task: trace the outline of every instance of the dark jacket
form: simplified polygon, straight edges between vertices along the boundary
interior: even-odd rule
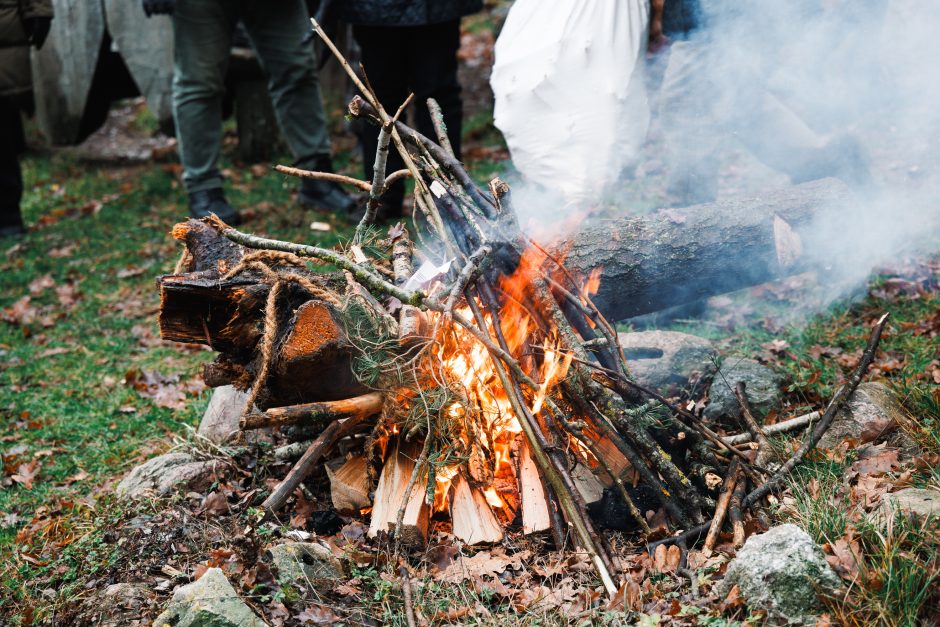
[[[340,18],[353,25],[398,27],[405,26],[416,26],[441,23],[454,20],[482,9],[482,0],[338,0]]]
[[[0,96],[17,96],[29,92],[31,88],[30,58],[28,37],[23,25],[23,20],[34,17],[52,17],[52,0],[0,0]]]

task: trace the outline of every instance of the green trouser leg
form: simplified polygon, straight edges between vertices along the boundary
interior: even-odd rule
[[[303,43],[304,36],[311,30],[310,18],[304,0],[282,0],[274,4],[261,0],[243,0],[241,16],[263,69],[268,77],[268,87],[280,127],[295,160],[301,164],[310,164],[315,158],[330,155],[331,148],[321,91],[317,75],[313,42]]]
[[[312,44],[302,44],[301,40],[309,28],[309,18],[302,0],[279,2],[276,7],[258,0],[185,0],[177,3],[173,18],[175,45],[173,92],[174,115],[186,189],[190,192],[221,187],[222,179],[218,166],[221,143],[221,103],[224,92],[224,80],[231,48],[233,30],[238,19],[242,19],[261,64],[269,78],[269,88],[281,129],[296,160],[301,163],[331,152],[320,91],[315,69]]]

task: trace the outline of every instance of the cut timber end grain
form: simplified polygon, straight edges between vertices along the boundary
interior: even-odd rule
[[[551,523],[547,500],[544,488],[537,466],[531,456],[528,445],[524,443],[521,448],[519,467],[519,491],[522,504],[522,523],[523,533],[527,534],[548,529]]]
[[[451,515],[453,532],[454,536],[467,544],[494,543],[501,541],[503,537],[502,529],[484,496],[478,489],[471,487],[464,477],[458,474],[455,478],[453,484],[453,493],[451,503]]]
[[[371,503],[368,494],[369,487],[367,474],[366,461],[363,456],[358,455],[350,458],[338,469],[334,473],[327,469],[331,484],[331,499],[334,507],[338,512],[348,514],[357,514],[364,508],[369,507]]]
[[[405,499],[405,492],[415,465],[415,459],[419,456],[420,446],[416,443],[405,443],[392,449],[386,460],[376,489],[368,537],[374,537],[381,531],[390,531],[394,529],[402,504]],[[429,507],[425,501],[426,485],[426,473],[415,484],[408,498],[402,523],[402,528],[396,538],[404,544],[424,544],[428,537]]]
[[[335,321],[327,304],[319,301],[309,301],[300,306],[296,311],[294,324],[290,334],[284,342],[281,353],[282,359],[289,361],[300,357],[311,356],[315,355],[325,347],[338,342],[345,342],[345,338]]]

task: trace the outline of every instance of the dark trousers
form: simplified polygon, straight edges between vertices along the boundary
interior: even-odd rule
[[[411,27],[388,27],[354,26],[354,35],[361,49],[361,59],[370,83],[383,107],[392,115],[412,91],[415,95],[414,102],[415,128],[422,134],[432,139],[436,137],[426,102],[428,98],[434,98],[441,107],[451,144],[458,158],[460,157],[460,139],[463,113],[460,86],[457,76],[457,53],[460,43],[459,20],[437,24]],[[379,131],[377,127],[368,124],[360,136],[366,178],[371,181]],[[392,213],[399,213],[404,193],[404,183],[400,182],[386,193],[386,202]],[[405,166],[395,150],[391,148],[385,172],[390,173]]]
[[[25,146],[24,134],[21,115],[19,107],[9,98],[0,97],[0,228],[21,225],[20,203],[23,190],[23,183],[18,156]]]

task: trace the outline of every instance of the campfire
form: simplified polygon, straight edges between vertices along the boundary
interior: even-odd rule
[[[654,518],[686,533],[664,541],[718,534],[727,511],[739,526],[742,510],[758,503],[807,451],[803,449],[774,474],[766,470],[767,440],[747,410],[746,389],[739,389],[747,429],[759,445],[733,446],[714,433],[696,413],[634,383],[614,329],[591,300],[600,275],[577,276],[565,267],[564,242],[534,242],[519,229],[508,186],[497,178],[481,190],[447,149],[446,132],[438,118],[438,144],[405,125],[382,108],[366,86],[358,84],[363,95],[349,104],[349,115],[382,127],[373,182],[278,167],[287,174],[343,180],[369,192],[368,211],[350,243],[338,250],[262,238],[235,230],[214,217],[177,224],[172,234],[187,246],[174,274],[161,277],[160,332],[165,339],[206,344],[220,354],[203,372],[208,386],[233,385],[250,393],[241,429],[277,428],[283,437],[304,443],[304,453],[262,505],[276,513],[316,468],[326,465],[334,507],[344,514],[370,516],[369,533],[405,544],[426,543],[433,520],[468,544],[499,542],[510,527],[530,533],[548,530],[559,548],[569,541],[589,555],[608,593],[616,592],[618,567],[588,511],[607,492],[623,503],[630,526],[654,541],[669,533]],[[378,201],[390,180],[408,176],[415,182],[415,245],[403,224],[382,232],[372,225]],[[401,154],[408,169],[385,176],[385,155],[391,146]],[[820,434],[851,389],[843,389],[820,420]]]

